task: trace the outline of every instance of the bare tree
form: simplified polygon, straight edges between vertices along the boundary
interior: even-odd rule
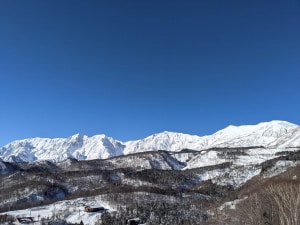
[[[265,189],[268,197],[277,208],[278,209],[279,221],[280,225],[298,225],[300,220],[299,214],[300,206],[300,182],[295,180],[282,180],[273,184],[269,184]]]
[[[300,220],[300,181],[292,180],[282,180],[271,181],[266,184],[260,188],[251,193],[248,198],[242,201],[238,205],[233,218],[237,220],[238,224],[249,225],[255,224],[278,225],[298,225]],[[235,224],[231,219],[231,224]]]

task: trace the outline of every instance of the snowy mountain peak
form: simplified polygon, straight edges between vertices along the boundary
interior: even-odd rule
[[[166,140],[166,139],[170,141],[176,141],[178,139],[190,139],[193,135],[181,133],[175,132],[165,131],[160,133],[159,133],[149,136],[142,140],[146,141],[147,140],[153,140],[157,141]],[[196,137],[200,137],[198,136],[193,136]]]
[[[230,125],[227,127],[215,133],[216,134],[227,134],[231,135],[236,134],[242,135],[240,134],[249,134],[257,132],[261,132],[263,133],[269,130],[286,132],[287,131],[295,128],[299,126],[285,121],[274,120],[269,122],[264,122],[254,125],[244,125],[238,126]],[[280,135],[280,132],[275,134]]]
[[[124,153],[126,154],[147,151],[163,150],[174,151],[178,151],[184,148],[188,148],[191,144],[197,142],[200,138],[199,136],[180,133],[165,131],[164,132],[155,134],[147,137],[141,140],[134,141],[130,141],[125,143],[126,147]]]
[[[283,135],[288,133],[295,128],[299,126],[285,121],[274,120],[269,122],[264,122],[254,125],[249,125],[235,126],[231,125],[219,131],[212,135],[210,139],[214,140],[212,144],[216,147],[238,147],[261,146],[268,146],[278,138]]]
[[[287,121],[277,120],[273,120],[269,122],[262,122],[257,125],[264,125],[271,126],[271,125],[275,126],[290,127],[297,127],[298,125],[291,123]]]
[[[83,135],[79,133],[75,134],[69,137],[69,139],[74,140],[79,140],[85,138],[83,137],[88,137],[85,135]]]

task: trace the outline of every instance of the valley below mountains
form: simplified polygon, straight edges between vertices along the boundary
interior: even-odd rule
[[[0,148],[0,224],[20,224],[23,218],[30,224],[86,224],[93,225],[118,224],[178,225],[176,224],[233,225],[269,224],[276,225],[297,225],[300,217],[300,126],[284,121],[270,121],[255,125],[229,126],[211,135],[199,136],[172,132],[164,132],[152,135],[141,140],[123,142],[104,135],[96,135],[92,137],[77,134],[67,138],[33,138],[15,141]]]

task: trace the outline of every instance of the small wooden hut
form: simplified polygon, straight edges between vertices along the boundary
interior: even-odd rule
[[[103,207],[97,207],[85,206],[84,209],[85,212],[100,212],[105,211],[105,208]]]
[[[21,224],[33,224],[35,222],[33,218],[34,217],[21,217],[17,218],[18,223]]]

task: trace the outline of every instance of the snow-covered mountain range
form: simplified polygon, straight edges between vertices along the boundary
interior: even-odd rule
[[[67,138],[33,138],[14,141],[0,148],[0,160],[5,161],[33,161],[46,160],[56,162],[62,161],[68,158],[73,158],[79,160],[102,159],[106,159],[111,157],[149,151],[164,150],[173,152],[177,152],[183,149],[202,150],[214,148],[252,147],[259,146],[266,148],[279,149],[300,147],[300,126],[289,122],[275,120],[277,121],[265,122],[256,125],[234,126],[229,126],[211,135],[199,137],[199,136],[172,132],[164,132],[152,135],[144,139],[132,141],[124,142],[116,140],[103,134],[90,137],[80,134],[76,134]]]

